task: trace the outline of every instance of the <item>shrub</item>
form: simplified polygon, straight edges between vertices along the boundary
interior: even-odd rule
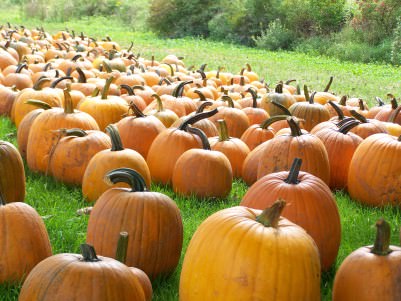
[[[295,37],[293,33],[286,28],[284,26],[278,18],[270,23],[267,29],[263,31],[260,37],[255,37],[254,40],[257,47],[260,48],[271,50],[286,49],[290,49],[294,41]]]
[[[393,38],[391,46],[391,63],[395,65],[401,65],[401,18],[400,18],[397,26],[394,32]]]

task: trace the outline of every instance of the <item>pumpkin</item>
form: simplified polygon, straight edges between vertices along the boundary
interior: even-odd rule
[[[325,147],[319,138],[310,134],[303,134],[299,126],[292,116],[286,118],[291,130],[291,134],[277,135],[272,139],[267,141],[258,166],[257,177],[259,179],[265,175],[275,172],[288,170],[293,161],[297,157],[303,160],[302,170],[310,173],[322,179],[327,184],[329,184],[330,178],[330,168],[328,156]]]
[[[226,123],[224,119],[218,119],[218,126],[219,136],[209,138],[210,145],[212,150],[222,152],[229,160],[232,168],[233,176],[237,178],[241,177],[243,163],[250,150],[246,144],[241,139],[229,136],[229,131],[227,127]]]
[[[400,267],[401,263],[401,248],[397,246],[390,246],[390,225],[383,219],[379,219],[376,223],[377,232],[375,241],[373,246],[367,246],[359,248],[346,257],[339,268],[334,279],[333,292],[333,301],[375,300],[392,301],[401,300],[401,271]]]
[[[3,115],[10,117],[12,108],[15,100],[19,93],[18,89],[14,87],[7,87],[0,85],[0,114]]]
[[[253,184],[253,183],[257,181],[257,175],[258,165],[264,150],[265,145],[266,147],[267,141],[262,143],[249,152],[244,161],[242,167],[242,178],[245,183],[249,186]]]
[[[345,189],[347,185],[349,165],[353,155],[357,147],[363,140],[359,135],[349,132],[360,124],[359,121],[352,120],[347,122],[337,129],[333,128],[326,128],[316,132],[315,134],[324,144],[328,155],[330,166],[330,181],[329,185],[331,189]]]
[[[375,119],[369,119],[361,114],[354,110],[350,110],[351,115],[360,122],[357,126],[351,129],[351,131],[359,136],[363,139],[364,139],[374,134],[381,133],[387,133],[387,130],[383,122],[379,121]]]
[[[180,280],[179,293],[179,301],[216,300],[267,300],[307,301],[320,300],[320,266],[318,250],[312,238],[300,227],[279,216],[285,205],[285,201],[279,201],[263,211],[240,206],[224,209],[215,213],[206,219],[198,228],[192,238],[187,249],[183,263]]]
[[[43,221],[34,208],[22,202],[10,203],[6,204],[7,201],[0,191],[0,227],[2,230],[2,235],[0,235],[0,247],[2,254],[0,257],[0,283],[16,283],[21,282],[32,269],[41,261],[52,254],[49,238]]]
[[[378,206],[394,205],[399,206],[401,203],[401,188],[400,184],[401,178],[400,172],[401,168],[401,161],[398,159],[401,155],[401,136],[397,138],[388,134],[375,134],[365,139],[357,148],[351,160],[348,175],[348,192],[352,198],[367,205]]]
[[[288,108],[297,101],[295,99],[290,93],[283,93],[283,84],[279,83],[276,87],[274,92],[271,92],[264,95],[261,101],[261,108],[265,109],[269,114],[271,116],[278,115],[282,114],[282,111],[274,105],[272,103],[273,101],[278,103],[285,107],[286,108]]]
[[[127,248],[126,265],[141,268],[152,280],[161,275],[165,276],[172,273],[178,264],[181,252],[183,237],[183,229],[180,211],[174,202],[167,196],[161,193],[148,191],[145,182],[140,174],[131,169],[121,168],[107,173],[106,178],[110,183],[124,182],[128,184],[131,188],[110,188],[101,195],[93,208],[88,222],[87,237],[87,242],[94,245],[100,255],[115,257],[118,238],[121,231],[127,231],[131,239]]]
[[[289,171],[283,171],[266,175],[253,184],[246,193],[241,201],[240,205],[257,209],[261,209],[270,206],[279,198],[285,199],[290,204],[283,213],[283,216],[303,228],[315,241],[319,249],[322,271],[328,271],[335,261],[340,246],[341,238],[341,226],[339,214],[335,199],[328,186],[322,180],[317,177],[305,172],[300,172],[302,160],[296,157]]]
[[[179,119],[178,115],[173,111],[164,107],[163,103],[159,95],[153,93],[152,98],[153,96],[156,100],[157,105],[157,109],[146,110],[146,114],[149,116],[153,116],[160,120],[166,128],[169,128],[175,121]]]
[[[196,123],[198,121],[216,114],[218,110],[214,110],[197,114],[192,117],[187,119],[177,128],[169,128],[159,134],[154,140],[150,147],[147,158],[147,162],[151,173],[152,179],[155,183],[170,184],[174,167],[177,160],[184,152],[192,148],[201,148],[201,142],[198,136],[192,134],[187,132],[188,126],[190,124]]]
[[[82,255],[78,254],[66,253],[59,254],[52,256],[41,262],[33,269],[22,286],[19,298],[20,301],[48,301],[52,300],[67,301],[76,301],[80,300],[95,301],[117,300],[124,301],[132,300],[145,301],[145,294],[139,281],[129,268],[115,259],[96,255],[95,249],[91,245],[83,244],[81,248]]]
[[[257,93],[254,88],[249,87],[246,91],[250,93],[252,97],[252,106],[246,107],[242,109],[246,114],[249,120],[249,125],[259,124],[261,123],[268,118],[269,118],[269,114],[263,109],[262,108],[258,108],[257,97]]]
[[[125,167],[132,168],[139,172],[145,180],[147,186],[149,186],[151,181],[149,168],[144,158],[137,152],[131,149],[124,148],[119,134],[118,129],[115,125],[111,124],[106,129],[111,138],[111,149],[107,149],[97,152],[90,160],[85,170],[82,180],[82,192],[87,201],[91,202],[97,200],[98,197],[110,187],[103,181],[104,176],[110,171],[116,168]]]
[[[186,196],[194,195],[197,197],[213,197],[222,198],[227,197],[231,190],[233,175],[231,165],[229,160],[222,152],[216,151],[212,151],[208,140],[205,134],[200,129],[188,127],[188,131],[199,136],[202,142],[203,149],[191,149],[183,153],[178,159],[173,170],[172,181],[173,190],[177,193]]]
[[[0,194],[2,194],[4,201],[8,203],[11,202],[23,202],[25,197],[25,176],[24,165],[20,154],[13,144],[5,141],[0,141]]]

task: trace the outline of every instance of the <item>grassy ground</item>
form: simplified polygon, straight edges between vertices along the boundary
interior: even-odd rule
[[[274,53],[226,44],[193,39],[162,40],[149,33],[137,33],[129,31],[115,21],[104,19],[89,19],[64,23],[51,23],[43,24],[34,20],[22,20],[16,10],[10,10],[7,14],[3,9],[0,19],[0,25],[9,21],[14,24],[24,24],[29,28],[43,25],[50,33],[67,27],[78,32],[84,31],[88,35],[100,38],[108,35],[125,46],[134,41],[134,50],[147,58],[154,54],[157,60],[171,53],[184,56],[187,65],[207,63],[210,69],[225,66],[227,70],[234,72],[240,69],[246,63],[250,63],[259,74],[268,82],[273,84],[282,79],[296,78],[302,84],[307,83],[313,89],[323,89],[330,75],[336,78],[331,90],[339,94],[345,94],[355,97],[360,97],[370,101],[375,96],[385,97],[387,92],[392,92],[397,96],[400,86],[401,70],[385,65],[372,65],[346,63],[321,57],[310,57],[305,55],[282,52]],[[87,205],[83,200],[80,189],[68,187],[54,181],[50,178],[27,172],[27,195],[26,202],[35,207],[44,220],[48,229],[54,253],[67,252],[78,252],[79,244],[85,241],[87,216],[76,216],[76,210]],[[350,200],[347,194],[338,191],[336,197],[340,212],[342,224],[342,242],[335,267],[323,275],[322,284],[322,300],[331,300],[331,289],[335,271],[347,255],[358,247],[371,244],[375,235],[374,222],[383,215],[392,225],[392,243],[398,245],[398,231],[401,224],[400,210],[391,208],[377,209],[364,207]],[[184,242],[183,255],[190,239],[197,227],[205,218],[218,210],[238,204],[247,188],[241,181],[235,181],[230,197],[225,200],[216,202],[182,198],[175,195],[170,188],[154,186],[153,189],[164,192],[176,201],[181,210],[184,224]],[[177,300],[180,266],[169,279],[159,280],[154,283],[154,300]],[[15,142],[15,127],[5,118],[0,118],[0,139]],[[4,285],[0,287],[0,300],[17,300],[18,287]]]

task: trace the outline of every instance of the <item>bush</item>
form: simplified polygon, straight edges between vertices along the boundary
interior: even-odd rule
[[[391,63],[395,65],[401,65],[401,17],[398,22],[398,24],[395,30],[394,31],[393,40],[391,44]]]
[[[293,43],[295,38],[294,33],[285,28],[278,18],[270,23],[267,29],[263,31],[260,37],[255,37],[254,40],[257,47],[270,50],[290,49]]]

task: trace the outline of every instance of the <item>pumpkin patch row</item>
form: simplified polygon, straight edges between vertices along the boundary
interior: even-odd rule
[[[61,254],[52,256],[46,230],[42,229],[43,255],[16,275],[0,279],[14,281],[23,279],[31,269],[21,291],[20,300],[52,300],[62,292],[56,277],[64,265],[101,266],[113,258],[144,271],[147,276],[135,276],[133,280],[115,280],[131,283],[125,296],[125,288],[110,294],[88,291],[86,297],[66,295],[67,300],[83,299],[94,300],[133,300],[150,300],[149,279],[170,275],[177,265],[181,254],[183,234],[180,212],[174,201],[162,194],[149,191],[151,182],[170,185],[177,194],[202,198],[225,198],[231,191],[233,178],[242,178],[250,187],[239,206],[224,210],[208,218],[197,230],[185,255],[180,286],[180,300],[227,300],[228,291],[234,294],[230,300],[245,298],[262,299],[273,294],[271,300],[320,300],[320,270],[327,271],[335,261],[341,241],[340,217],[331,189],[345,189],[356,200],[372,206],[400,205],[398,157],[401,151],[401,108],[392,94],[390,106],[379,99],[379,106],[369,109],[364,100],[337,96],[329,92],[333,77],[322,91],[310,92],[306,86],[302,89],[284,81],[271,88],[247,65],[237,74],[215,70],[207,71],[206,63],[196,70],[186,67],[181,58],[170,54],[160,61],[146,59],[122,48],[112,40],[99,41],[61,31],[53,36],[41,30],[2,28],[0,40],[0,113],[9,116],[17,128],[18,151],[14,150],[12,166],[5,166],[11,176],[0,182],[2,204],[23,201],[24,195],[14,196],[10,191],[26,192],[21,155],[32,171],[50,175],[67,184],[81,186],[84,198],[95,203],[88,223],[87,240],[101,256],[89,245],[82,245],[82,255]],[[399,255],[399,249],[387,245],[374,246],[371,253],[378,256]],[[112,260],[108,268],[131,277],[133,272]],[[335,290],[342,285],[335,283],[334,300],[359,299],[354,295],[349,298]],[[121,251],[121,231],[127,231],[126,251]],[[241,259],[235,264],[226,262],[227,252]],[[46,284],[50,289],[37,288],[40,279],[47,275]],[[263,263],[250,263],[252,257],[263,253]],[[306,267],[303,274],[284,269],[297,266]],[[294,282],[305,281],[298,291],[288,279],[290,273]],[[388,287],[397,301],[398,285]],[[98,276],[92,285],[108,282]],[[378,223],[379,230],[387,227],[384,221]],[[71,285],[77,286],[71,272]],[[260,249],[250,249],[255,243]]]

